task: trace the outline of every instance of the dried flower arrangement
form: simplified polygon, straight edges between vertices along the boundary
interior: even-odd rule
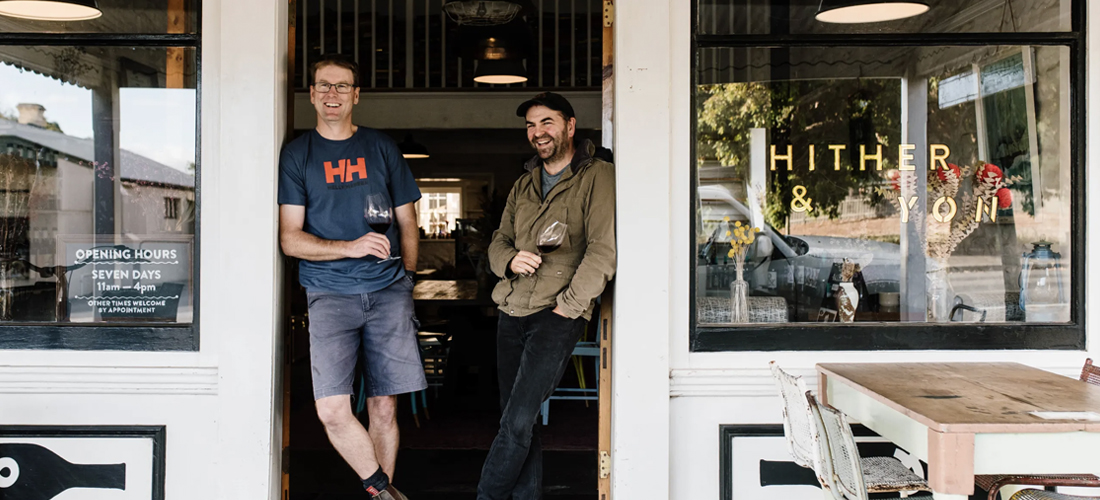
[[[916,195],[917,176],[912,172],[889,171],[887,175],[892,192],[884,188],[880,189],[880,194],[892,201],[899,212],[909,211],[909,220],[923,220],[918,215],[922,211],[933,218],[926,223],[926,231],[920,232],[922,246],[927,256],[945,264],[958,245],[978,227],[982,220],[995,220],[996,210],[1010,207],[1012,203],[1011,191],[1006,187],[1022,180],[1018,176],[1006,178],[999,167],[989,163],[979,162],[972,167],[947,164],[947,168],[935,170],[933,175],[928,175],[926,210],[916,206],[903,207],[904,200]],[[970,191],[960,193],[965,179],[972,175]]]
[[[745,225],[739,221],[735,221],[733,229],[726,231],[725,236],[729,238],[730,249],[727,256],[734,261],[738,280],[743,280],[743,274],[744,262],[749,248],[755,240],[756,236],[762,229]],[[724,222],[729,223],[729,217],[724,217]]]

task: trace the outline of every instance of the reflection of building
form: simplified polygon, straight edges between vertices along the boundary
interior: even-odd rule
[[[111,175],[109,170],[93,161],[95,147],[92,140],[73,137],[44,127],[43,107],[36,105],[21,105],[19,122],[0,119],[0,189],[3,193],[0,203],[0,215],[5,233],[0,235],[6,257],[24,258],[41,267],[55,266],[56,237],[94,234],[92,181],[96,176]],[[120,150],[116,199],[116,235],[139,235],[194,234],[194,176],[126,150]],[[21,276],[13,276],[36,281],[37,275]]]

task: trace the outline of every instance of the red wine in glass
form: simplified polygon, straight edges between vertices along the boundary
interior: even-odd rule
[[[370,222],[369,225],[373,231],[385,235],[388,231],[388,230],[392,223],[386,222]]]
[[[539,252],[543,254],[551,253],[552,252],[560,247],[560,243],[556,243],[558,244],[553,244],[537,245]]]

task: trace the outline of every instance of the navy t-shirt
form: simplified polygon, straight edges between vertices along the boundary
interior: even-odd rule
[[[372,230],[364,217],[365,199],[368,193],[383,193],[392,203],[393,208],[419,200],[421,195],[410,170],[397,146],[391,138],[375,130],[360,126],[350,139],[336,141],[325,139],[315,129],[291,141],[281,153],[278,204],[298,205],[306,207],[304,231],[323,239],[349,241],[357,239]],[[383,289],[404,276],[404,265],[401,259],[383,262],[373,255],[361,258],[330,261],[301,261],[299,268],[300,283],[310,292],[367,293]],[[394,219],[387,233],[393,255],[400,255],[400,240],[395,210]]]

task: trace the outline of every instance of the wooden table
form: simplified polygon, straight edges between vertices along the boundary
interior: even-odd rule
[[[818,364],[820,398],[927,463],[929,467],[929,482],[937,499],[961,500],[974,492],[974,474],[1043,474],[1066,473],[1100,474],[1100,460],[1095,459],[1100,446],[1100,421],[1043,419],[1028,413],[1034,411],[1079,412],[1100,412],[1100,387],[1016,363],[861,363],[857,364]]]

